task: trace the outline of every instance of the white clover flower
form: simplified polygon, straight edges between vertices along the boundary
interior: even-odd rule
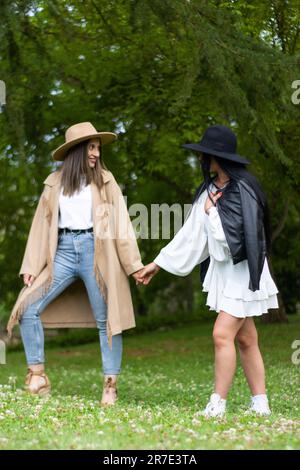
[[[194,426],[198,426],[202,423],[200,421],[195,418],[193,418],[192,421],[192,425]]]

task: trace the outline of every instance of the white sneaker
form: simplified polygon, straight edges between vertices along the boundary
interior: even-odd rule
[[[259,415],[263,416],[267,416],[271,414],[271,409],[270,411],[267,395],[263,394],[259,394],[261,395],[252,396],[251,399],[250,411],[254,412]]]
[[[205,409],[201,414],[206,417],[221,417],[225,414],[226,406],[226,400],[221,398],[219,394],[215,393],[213,393],[210,398],[210,400]]]

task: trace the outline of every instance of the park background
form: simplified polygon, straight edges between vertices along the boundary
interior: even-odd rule
[[[69,1],[2,1],[0,5],[0,79],[6,83],[6,102],[0,112],[1,208],[0,247],[0,327],[2,333],[22,283],[18,275],[31,222],[46,176],[60,164],[51,160],[51,151],[62,143],[65,129],[76,122],[91,121],[98,130],[117,132],[119,141],[104,149],[104,162],[120,184],[128,204],[143,203],[150,209],[151,204],[189,204],[201,179],[200,168],[194,155],[181,148],[182,143],[199,140],[207,126],[218,123],[229,125],[238,136],[238,152],[252,162],[249,168],[262,184],[270,203],[273,241],[270,269],[279,290],[280,307],[257,321],[267,368],[267,379],[274,416],[267,421],[246,417],[237,420],[233,411],[245,405],[250,396],[240,369],[229,398],[233,405],[226,423],[220,424],[203,423],[197,414],[208,398],[213,380],[212,322],[216,315],[205,305],[197,267],[189,277],[179,278],[161,270],[148,287],[131,284],[138,328],[125,333],[124,372],[120,379],[121,399],[116,411],[100,412],[97,403],[101,391],[97,330],[46,331],[49,371],[54,386],[53,396],[43,407],[33,398],[24,398],[21,389],[25,373],[25,359],[17,328],[7,352],[7,364],[1,368],[0,448],[185,448],[299,448],[299,366],[292,359],[294,341],[300,339],[299,296],[300,222],[299,102],[300,58],[300,7],[298,1],[105,0]],[[138,240],[142,258],[146,265],[168,241],[158,239]],[[79,405],[74,413],[74,392]],[[82,434],[77,429],[78,421],[82,426]],[[241,429],[248,439],[241,439]]]

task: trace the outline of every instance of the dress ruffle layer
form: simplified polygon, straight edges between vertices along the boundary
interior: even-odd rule
[[[216,261],[211,255],[211,260],[203,285],[203,291],[208,293],[206,305],[217,312],[224,311],[236,317],[242,318],[252,316],[259,316],[265,313],[268,313],[268,309],[273,308],[278,308],[278,303],[277,296],[278,290],[270,274],[268,266],[267,259],[265,259],[264,267],[261,276],[259,290],[254,292],[248,289],[249,281],[249,268],[246,260],[239,263],[233,266],[232,260],[221,262]]]

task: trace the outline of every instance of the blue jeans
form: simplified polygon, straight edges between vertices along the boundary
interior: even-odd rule
[[[122,334],[112,335],[112,349],[109,347],[106,328],[107,308],[95,278],[93,269],[94,249],[94,237],[93,232],[72,232],[59,234],[57,249],[54,261],[53,281],[48,291],[39,299],[26,308],[20,320],[20,330],[28,365],[40,364],[45,362],[44,351],[44,333],[40,315],[47,305],[79,277],[82,279],[86,287],[89,299],[99,332],[99,336],[101,352],[103,373],[106,375],[116,375],[120,373],[122,356]]]

